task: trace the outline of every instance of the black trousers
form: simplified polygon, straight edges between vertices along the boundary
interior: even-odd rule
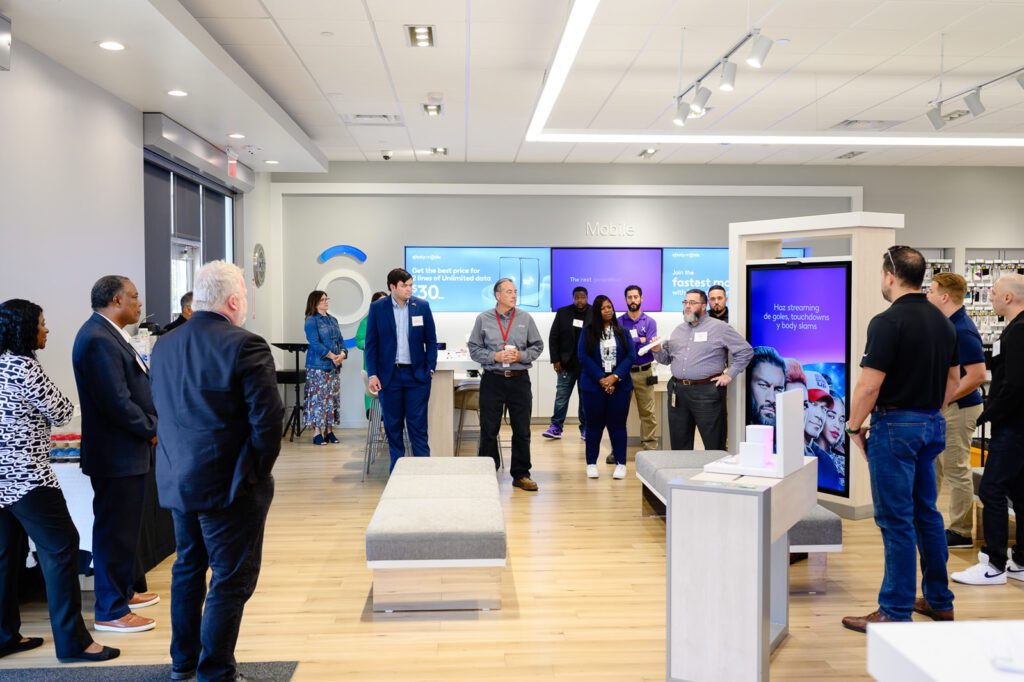
[[[490,457],[494,460],[496,469],[499,465],[498,438],[504,410],[507,406],[512,433],[512,454],[509,472],[513,479],[529,477],[531,466],[530,442],[531,438],[530,429],[532,409],[532,392],[529,374],[505,378],[485,371],[481,379],[479,399],[481,437],[478,455]]]
[[[78,580],[79,535],[72,521],[61,489],[42,487],[32,490],[12,505],[0,510],[0,649],[17,644],[21,639],[18,585],[18,577],[25,558],[25,533],[34,541],[45,582],[49,613],[57,658],[76,657],[93,642],[83,622],[80,586]]]
[[[146,485],[146,474],[108,478],[95,476],[90,478],[94,493],[93,555],[96,621],[113,621],[130,613],[128,602],[135,593],[146,591],[145,575],[141,570],[139,550]]]
[[[695,429],[699,430],[705,450],[724,450],[726,446],[727,426],[725,414],[726,388],[720,388],[713,383],[694,385],[684,385],[672,379],[667,388],[674,393],[674,408],[671,403],[668,412],[671,450],[693,450]]]
[[[196,669],[199,682],[234,680],[236,673],[235,649],[245,604],[254,592],[260,571],[265,524],[274,493],[274,479],[269,477],[255,485],[226,509],[206,512],[173,512],[177,545],[177,557],[172,568],[171,607],[172,628],[171,653],[173,668],[180,671]],[[212,571],[208,593],[206,579],[208,568]]]
[[[989,557],[990,565],[1002,571],[1007,564],[1008,540],[1008,498],[1012,501],[1018,518],[1016,526],[1016,545],[1014,549],[1014,561],[1024,564],[1024,526],[1019,519],[1024,506],[1024,431],[993,425],[989,454],[985,462],[984,472],[979,490],[979,497],[983,504],[983,522],[985,545],[984,551]]]

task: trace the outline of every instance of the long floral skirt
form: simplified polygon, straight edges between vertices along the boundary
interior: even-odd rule
[[[330,425],[338,425],[340,416],[340,371],[308,369],[305,386],[305,413],[304,422],[307,427],[323,429]]]

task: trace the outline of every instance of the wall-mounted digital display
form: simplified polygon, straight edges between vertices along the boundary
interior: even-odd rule
[[[775,426],[775,396],[785,390],[802,389],[805,395],[804,428],[805,455],[818,457],[819,490],[848,498],[850,446],[845,430],[848,402],[850,331],[850,262],[820,262],[816,263],[749,265],[747,273],[747,321],[748,339],[756,353],[746,372],[746,423]]]
[[[729,295],[730,291],[729,272],[729,253],[727,248],[713,247],[709,248],[663,248],[662,290],[663,288],[666,309],[673,310],[680,309],[687,290],[697,288],[706,292],[712,285],[721,284]],[[806,256],[804,248],[790,247],[781,249],[781,258],[800,258]]]
[[[518,306],[530,312],[550,312],[551,286],[551,257],[549,248],[523,247],[453,247],[407,246],[405,250],[405,268],[413,275],[414,295],[426,299],[435,312],[478,312],[494,305],[493,285],[499,278],[508,277],[515,282],[518,293]]]
[[[572,292],[575,287],[582,286],[587,288],[591,302],[599,293],[610,297],[618,314],[625,311],[624,287],[631,284],[639,285],[643,291],[643,308],[648,311],[660,311],[662,304],[661,273],[662,263],[662,250],[657,248],[551,248],[551,305],[553,310],[572,303]]]

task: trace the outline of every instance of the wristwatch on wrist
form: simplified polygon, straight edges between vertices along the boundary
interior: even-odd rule
[[[855,428],[857,429],[851,429],[848,425],[845,429],[845,432],[849,435],[858,435],[861,431],[861,427]]]

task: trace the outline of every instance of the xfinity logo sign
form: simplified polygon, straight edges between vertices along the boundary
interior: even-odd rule
[[[594,222],[586,221],[586,235],[589,237],[631,237],[635,236],[635,226],[622,223],[601,223],[597,221]]]

